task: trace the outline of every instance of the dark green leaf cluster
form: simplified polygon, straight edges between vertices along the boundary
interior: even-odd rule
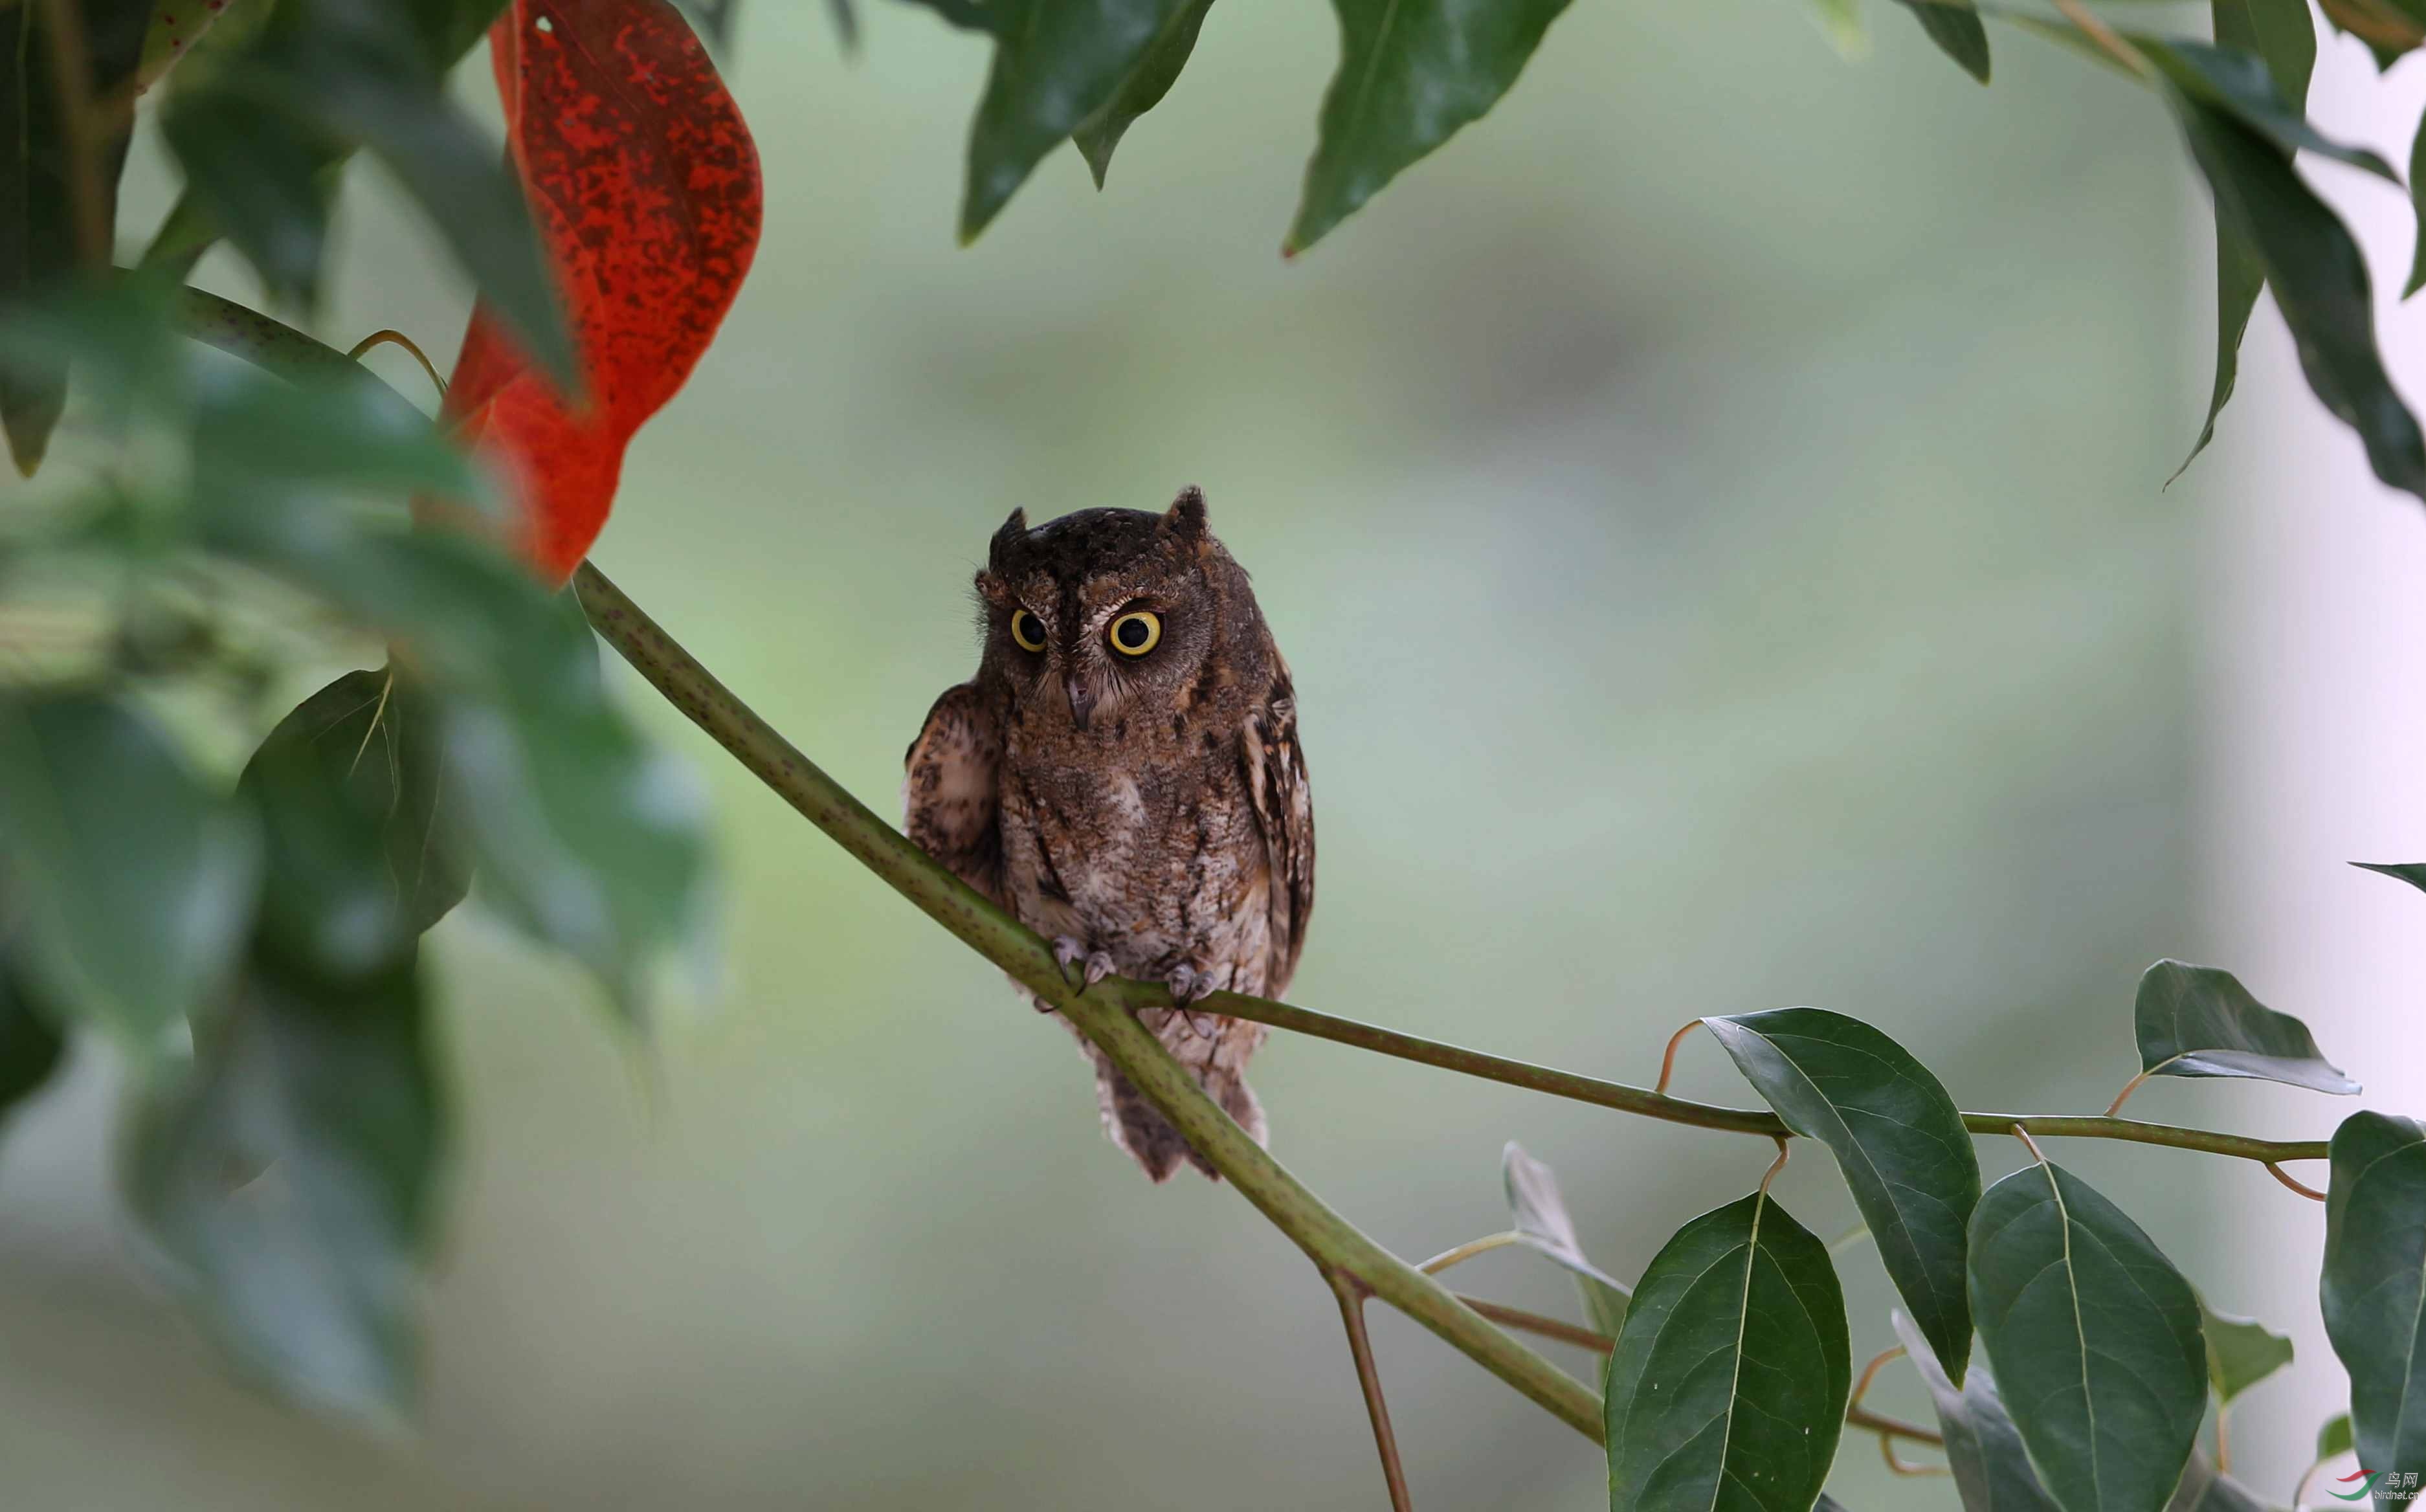
[[[2073,1172],[2039,1155],[1984,1190],[1964,1117],[1930,1071],[1879,1029],[1840,1013],[1800,1007],[1702,1020],[1792,1134],[1828,1148],[1901,1301],[1887,1322],[1929,1389],[1948,1469],[1965,1512],[2253,1512],[2266,1504],[2199,1448],[2201,1424],[2231,1405],[2292,1360],[2291,1341],[2256,1322],[2214,1311],[2131,1217]],[[1612,1509],[1724,1507],[1795,1512],[1830,1504],[1821,1490],[1851,1409],[1849,1329],[1832,1253],[1782,1208],[1764,1180],[1756,1190],[1685,1224],[1649,1263],[1613,1330],[1586,1295],[1588,1315],[1613,1337],[1604,1400]],[[2417,1326],[2426,1259],[2426,1126],[2362,1112],[2337,1134],[2323,1286],[2328,1327],[2353,1376],[2353,1415],[2320,1437],[2320,1460],[2355,1447],[2369,1467],[2425,1463],[2426,1333]],[[2359,1089],[2324,1062],[2304,1024],[2260,1005],[2226,973],[2163,960],[2143,977],[2133,1019],[2145,1075],[2252,1077],[2348,1096]],[[1549,1170],[1510,1146],[1506,1173],[1519,1237],[1579,1274],[1620,1290],[1585,1258]]]
[[[2238,349],[2261,290],[2272,284],[2313,392],[2357,434],[2378,477],[2426,499],[2426,439],[2386,373],[2376,341],[2367,269],[2350,232],[2292,168],[2295,153],[2309,152],[2360,167],[2398,188],[2401,177],[2374,154],[2339,146],[2307,125],[2304,106],[2317,45],[2305,0],[2211,0],[2213,42],[2113,32],[1972,0],[1900,0],[1933,43],[1983,85],[1991,76],[1990,16],[2054,39],[2145,87],[2167,107],[2215,201],[2217,344],[2209,403],[2190,458],[2205,448],[2236,383]],[[976,238],[1047,153],[1066,137],[1076,141],[1100,188],[1121,137],[1176,84],[1210,10],[1210,0],[915,0],[954,24],[991,36],[995,56],[971,129],[960,234]],[[1521,0],[1483,7],[1436,0],[1332,0],[1341,34],[1339,64],[1319,108],[1317,145],[1283,249],[1289,255],[1311,247],[1398,175],[1490,111],[1513,84],[1567,0]],[[2376,0],[2339,0],[2326,15],[2367,39],[2386,64],[2418,46],[2420,17]],[[1859,25],[1836,0],[1823,0],[1832,31]],[[2404,293],[2426,283],[2426,237]],[[2412,168],[2426,163],[2426,128],[2421,128]]]
[[[0,363],[18,372],[73,361],[96,397],[88,416],[105,457],[81,492],[13,518],[0,540],[0,617],[19,583],[94,581],[95,651],[54,665],[9,666],[0,685],[0,1106],[37,1090],[80,1026],[110,1039],[135,1073],[123,1181],[156,1269],[241,1364],[282,1391],[332,1410],[388,1416],[410,1404],[421,1267],[434,1241],[447,1141],[445,1074],[431,1039],[423,935],[463,898],[475,874],[493,912],[593,972],[627,1017],[637,1013],[655,961],[700,923],[705,815],[687,773],[647,747],[607,700],[594,640],[570,595],[547,591],[503,548],[465,529],[416,529],[407,501],[419,495],[493,511],[496,492],[468,457],[392,391],[327,352],[281,378],[203,350],[175,334],[177,313],[199,298],[130,275],[108,284],[81,284],[0,317]],[[275,677],[346,657],[360,661],[277,720],[233,781],[193,752],[260,734],[259,682],[219,675],[249,655]],[[189,634],[138,634],[164,616]]]

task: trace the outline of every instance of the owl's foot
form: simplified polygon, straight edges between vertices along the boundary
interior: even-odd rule
[[[1167,985],[1178,1008],[1182,1011],[1190,1028],[1199,1037],[1211,1039],[1219,1026],[1217,1015],[1185,1011],[1221,988],[1213,973],[1200,970],[1184,962],[1174,968],[1166,978]]]
[[[1073,937],[1057,937],[1053,942],[1055,959],[1068,976],[1072,965],[1082,965],[1078,985],[1083,989],[1090,988],[1117,970],[1109,953],[1091,949],[1082,941]]]

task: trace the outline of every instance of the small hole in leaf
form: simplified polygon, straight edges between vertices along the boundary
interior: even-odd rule
[[[543,34],[552,34],[554,30],[553,19],[545,15],[540,15],[535,22],[536,29]]]

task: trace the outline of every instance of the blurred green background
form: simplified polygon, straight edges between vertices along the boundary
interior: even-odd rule
[[[1513,1054],[1641,1082],[1689,1017],[1810,1002],[1871,1018],[1938,1069],[1965,1106],[2094,1107],[2129,1071],[2128,994],[2149,959],[2190,954],[2190,537],[2204,478],[2158,491],[2193,429],[2191,190],[2168,125],[2138,93],[2011,33],[1986,92],[1933,54],[1900,8],[1874,5],[1875,55],[1845,66],[1789,0],[1577,8],[1501,107],[1293,266],[1276,256],[1336,40],[1324,6],[1221,6],[1175,94],[1125,139],[1102,196],[1063,152],[973,250],[952,245],[961,144],[987,53],[917,9],[875,6],[858,60],[840,57],[820,6],[760,0],[744,10],[732,75],[764,153],[770,201],[758,265],[710,360],[636,446],[598,561],[744,697],[881,810],[928,701],[974,667],[967,577],[1004,514],[1163,503],[1199,482],[1296,668],[1321,833],[1320,905],[1297,1001]],[[398,1443],[294,1417],[232,1383],[129,1264],[105,1180],[115,1070],[93,1046],[0,1147],[0,1496],[8,1508],[1371,1508],[1382,1491],[1332,1300],[1304,1262],[1231,1193],[1186,1175],[1156,1191],[1101,1138],[1086,1070],[1065,1037],[627,679],[646,720],[703,770],[719,802],[726,941],[713,988],[677,985],[651,1055],[620,1047],[589,989],[463,910],[434,936],[461,1119],[457,1214],[434,1304],[425,1429]],[[1682,1220],[1749,1187],[1771,1151],[1278,1036],[1257,1067],[1277,1152],[1345,1213],[1410,1258],[1504,1226],[1497,1155],[1510,1137],[1556,1166],[1595,1258],[1631,1277]],[[1378,1343],[1419,1505],[1589,1509],[1607,1497],[1597,1452],[1425,1334],[1382,1315]],[[364,169],[349,185],[332,340],[392,325],[451,355],[465,301],[429,233]],[[2266,1183],[2176,1158],[2091,1147],[2065,1159],[2131,1206],[2197,1277],[2214,1209]],[[1851,1507],[1952,1506],[1946,1482],[1890,1480],[1872,1443],[1849,1439],[1833,1488]],[[1513,1251],[1462,1271],[1464,1288],[1565,1314],[1566,1278]],[[1859,1246],[1845,1260],[1856,1361],[1891,1343],[1877,1267]],[[1802,1159],[1779,1189],[1823,1236],[1853,1222],[1824,1159]],[[129,235],[149,233],[172,186],[148,143],[130,175]],[[1706,1042],[1685,1054],[1683,1091],[1750,1100]],[[2174,1088],[2149,1091],[2150,1115],[2233,1117]],[[1911,1376],[1889,1371],[1879,1405],[1925,1413]]]

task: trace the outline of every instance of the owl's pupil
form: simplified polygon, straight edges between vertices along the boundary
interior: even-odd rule
[[[1132,619],[1125,621],[1116,629],[1116,636],[1123,645],[1133,649],[1141,647],[1148,637],[1148,629],[1142,620]]]

